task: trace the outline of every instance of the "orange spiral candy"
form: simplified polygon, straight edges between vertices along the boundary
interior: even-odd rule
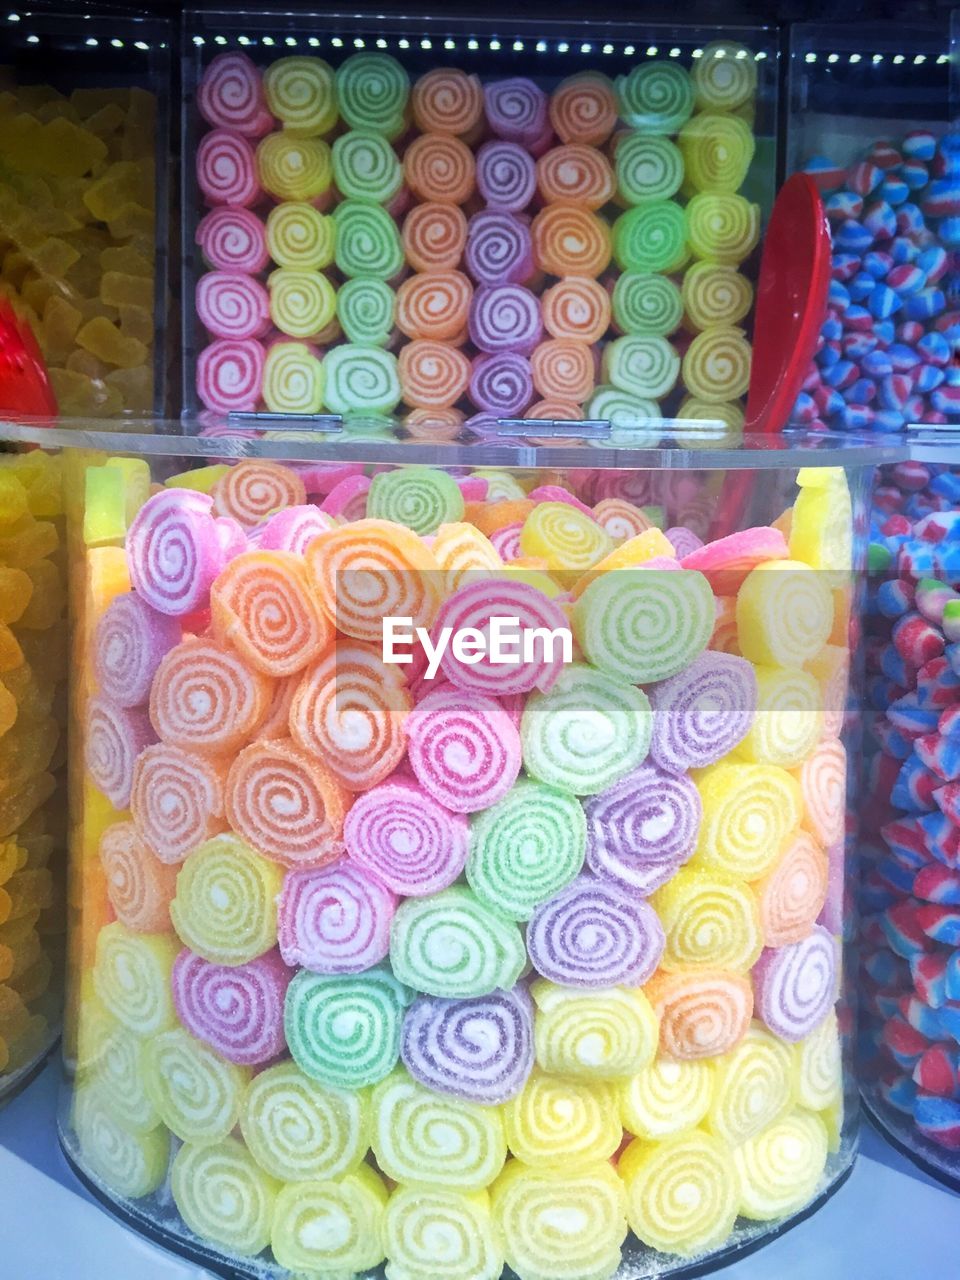
[[[293,675],[273,682],[271,701],[259,730],[260,736],[266,739],[285,737],[289,730],[289,712],[293,697],[300,682],[301,674],[297,673]]]
[[[659,973],[643,988],[660,1022],[660,1047],[663,1054],[676,1059],[689,1060],[714,1057],[735,1047],[748,1032],[753,1010],[753,990],[748,977],[720,970],[711,971]]]
[[[150,697],[150,719],[161,741],[202,755],[225,756],[237,751],[261,726],[270,708],[273,691],[272,682],[258,671],[251,670],[235,652],[209,639],[189,637],[169,651],[162,660],[154,677]]]
[[[462,205],[471,197],[475,187],[475,160],[471,149],[456,137],[438,133],[423,133],[406,150],[403,162],[404,177],[407,187],[419,200]]]
[[[597,503],[593,511],[595,521],[603,528],[615,542],[619,543],[636,536],[653,527],[653,523],[642,509],[622,498],[607,498]]]
[[[462,429],[465,418],[463,412],[455,408],[430,409],[420,408],[414,410],[404,418],[404,426],[411,437],[418,440],[453,441],[458,437]]]
[[[308,546],[306,558],[309,575],[324,611],[344,635],[381,645],[384,616],[411,617],[413,627],[430,625],[438,608],[437,587],[438,570],[435,558],[416,533],[391,521],[367,518],[340,527],[318,537]]]
[[[306,492],[300,476],[293,469],[268,461],[244,460],[231,467],[217,482],[212,491],[214,500],[213,515],[232,517],[246,529],[253,528],[273,512],[286,507],[303,505],[306,501]]]
[[[320,758],[333,776],[351,791],[365,791],[383,781],[403,759],[407,745],[402,726],[414,705],[401,666],[384,664],[375,648],[358,643],[342,642],[304,672],[290,707],[290,733],[295,743],[305,751]]]
[[[466,328],[474,288],[468,277],[458,270],[414,274],[402,283],[397,292],[395,320],[398,328],[409,338],[448,341],[456,339]]]
[[[176,888],[177,867],[161,862],[144,843],[132,822],[125,820],[106,829],[100,839],[99,856],[104,871],[108,896],[117,918],[128,928],[136,932],[163,933],[170,931],[169,905]]]
[[[596,146],[603,144],[609,137],[617,123],[618,111],[614,86],[606,76],[597,72],[586,71],[568,77],[554,90],[549,103],[549,118],[554,131],[564,143],[579,143]]]
[[[289,551],[250,551],[235,557],[220,574],[211,591],[212,626],[221,639],[231,644],[259,671],[277,678],[293,674],[317,658],[334,640],[334,628],[314,598],[303,558]]]
[[[821,649],[820,653],[806,664],[806,668],[817,680],[821,688],[821,703],[823,711],[823,737],[837,737],[841,732],[845,715],[849,680],[850,654],[846,645],[828,643]]]
[[[555,338],[539,344],[531,356],[532,375],[535,388],[542,397],[549,398],[553,397],[582,403],[594,390],[596,369],[592,350],[586,343],[572,339],[559,339]]]
[[[824,848],[843,839],[845,827],[846,752],[838,739],[828,739],[821,742],[806,760],[792,772],[800,783],[805,809],[802,825]]]
[[[600,341],[610,326],[611,318],[611,301],[609,293],[597,280],[583,276],[570,276],[562,279],[544,292],[541,302],[543,324],[549,334],[556,339],[574,339],[590,344]]]
[[[180,864],[194,848],[225,828],[223,787],[226,768],[222,762],[204,758],[171,745],[160,743],[149,747],[140,754],[135,767],[130,802],[130,812],[141,839],[163,863]]]
[[[459,266],[465,249],[468,230],[468,222],[465,214],[457,205],[434,202],[428,202],[414,206],[404,220],[401,235],[403,249],[410,266],[420,272],[453,270]]]
[[[535,501],[523,498],[495,502],[469,503],[465,504],[464,519],[470,522],[488,537],[499,530],[516,523],[523,523],[537,505]]]
[[[573,401],[560,398],[546,398],[536,402],[527,409],[524,415],[527,419],[563,421],[575,421],[582,417],[582,406]],[[561,440],[556,442],[562,446],[565,441]]]
[[[779,947],[798,942],[811,933],[826,900],[829,868],[828,857],[807,832],[799,831],[791,837],[779,859],[765,876],[755,884],[764,946]]]
[[[542,271],[559,276],[576,275],[592,277],[599,276],[609,264],[612,254],[612,240],[609,226],[598,215],[576,205],[565,203],[549,204],[536,215],[531,227],[535,263]]]
[[[537,184],[542,198],[545,202],[564,202],[592,210],[600,209],[612,199],[616,190],[616,182],[612,166],[605,155],[591,146],[573,143],[550,149],[536,163]]]
[[[403,399],[410,407],[430,410],[450,408],[466,393],[471,371],[470,361],[459,349],[447,343],[425,339],[419,339],[406,344],[401,350],[398,357],[399,373]]]
[[[435,68],[420,77],[412,88],[411,104],[414,121],[421,132],[456,135],[469,134],[480,122],[483,112],[483,93],[479,78],[455,68]]]
[[[255,742],[243,749],[232,764],[226,782],[226,812],[231,828],[264,856],[290,867],[321,866],[338,858],[342,853],[342,829],[350,799],[349,794],[316,757],[306,754],[288,738]]]

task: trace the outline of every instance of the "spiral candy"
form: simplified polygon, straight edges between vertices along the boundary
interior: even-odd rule
[[[469,222],[465,255],[465,268],[477,283],[485,285],[520,284],[529,279],[534,271],[530,232],[526,222],[516,215],[496,209],[488,209],[473,215]]]
[[[263,224],[254,212],[241,207],[220,205],[207,212],[197,225],[195,240],[209,266],[217,270],[257,274],[265,268],[271,255],[267,251]]]
[[[643,132],[632,132],[618,136],[614,157],[615,161],[617,189],[622,200],[629,205],[637,205],[646,201],[670,199],[679,190],[684,178],[684,157],[673,142],[668,139]]]
[[[124,1026],[111,1021],[108,1014],[99,1009],[104,1021],[104,1036],[98,1052],[96,1062],[86,1067],[86,1073],[109,1096],[120,1121],[133,1132],[149,1132],[159,1124],[160,1118],[146,1090],[144,1079],[147,1041]]]
[[[642,1242],[662,1252],[684,1256],[700,1255],[725,1240],[733,1229],[738,1210],[737,1182],[732,1152],[722,1140],[697,1130],[653,1144],[637,1139],[621,1156],[618,1167],[626,1191],[628,1220],[632,1230]]]
[[[352,1173],[338,1181],[295,1183],[284,1186],[278,1195],[273,1220],[271,1244],[274,1257],[280,1265],[306,1275],[346,1276],[378,1267],[385,1257],[381,1241],[381,1226],[387,1201],[387,1192],[382,1180],[371,1168],[361,1165]]]
[[[657,399],[666,395],[674,388],[680,368],[680,357],[670,343],[664,337],[628,334],[609,342],[604,350],[601,372],[604,380],[625,393],[641,398]]]
[[[534,218],[531,228],[535,263],[541,270],[561,277],[571,275],[598,277],[608,266],[613,252],[609,225],[598,215],[575,204],[558,203],[545,206]]]
[[[413,207],[404,220],[402,231],[403,248],[408,262],[416,270],[421,272],[454,270],[459,266],[465,248],[468,229],[467,217],[458,206],[446,203],[426,202]]]
[[[475,185],[476,163],[472,151],[456,137],[438,133],[424,133],[417,137],[406,150],[403,162],[403,175],[407,186],[419,200],[462,205],[471,197]]]
[[[389,141],[381,134],[368,130],[353,130],[339,136],[333,143],[332,152],[333,179],[342,196],[387,204],[395,197],[403,182],[403,171],[399,160]]]
[[[225,551],[212,512],[213,500],[206,494],[168,490],[151,496],[136,515],[127,532],[126,555],[132,587],[147,605],[166,615],[182,616],[207,606],[210,587],[225,563]]]
[[[826,1126],[818,1115],[798,1109],[745,1142],[733,1152],[740,1192],[739,1210],[742,1215],[755,1221],[766,1221],[788,1216],[798,1211],[813,1198],[826,1164],[828,1145]]]
[[[313,137],[329,133],[338,121],[338,110],[333,71],[325,61],[316,57],[287,56],[273,61],[264,74],[264,91],[270,111],[282,122],[283,131],[293,136]]]
[[[746,972],[759,955],[763,945],[756,899],[749,887],[734,879],[685,867],[654,894],[652,901],[666,934],[666,944],[661,964],[665,971],[692,969],[699,967],[722,968],[735,972]]]
[[[661,1056],[637,1073],[617,1084],[621,1120],[625,1129],[637,1137],[651,1141],[658,1141],[697,1127],[707,1114],[712,1100],[714,1083],[714,1066],[708,1059],[676,1060]]]
[[[150,694],[150,716],[158,736],[168,745],[210,756],[226,755],[238,749],[262,724],[270,704],[271,686],[266,677],[246,667],[234,651],[209,640],[190,637],[171,648],[158,665]]]
[[[450,885],[462,871],[467,855],[467,827],[464,817],[451,813],[420,788],[403,780],[385,782],[357,797],[345,821],[344,842],[353,860],[368,870],[394,892],[406,896],[426,896]]]
[[[817,655],[827,640],[832,627],[834,610],[833,597],[821,574],[801,561],[780,559],[762,562],[748,574],[738,592],[736,610],[738,637],[742,654],[751,661],[774,666],[798,667]]]
[[[754,668],[741,657],[708,652],[700,655],[683,671],[659,684],[650,694],[654,717],[650,752],[652,760],[671,773],[682,773],[691,768],[700,768],[718,761],[736,747],[750,732],[757,706],[757,678]]]
[[[706,1126],[709,1131],[734,1147],[756,1135],[789,1109],[792,1098],[792,1055],[789,1047],[756,1024],[736,1048],[719,1058],[714,1065],[714,1091]]]
[[[538,188],[544,203],[564,202],[596,211],[612,200],[616,187],[613,171],[606,157],[594,147],[580,144],[570,144],[550,149],[537,161],[536,170]]]
[[[169,905],[175,889],[176,871],[159,860],[143,842],[131,822],[118,822],[106,829],[100,838],[99,857],[106,879],[109,899],[117,918],[130,930],[149,933],[166,931],[170,926]]]
[[[544,328],[555,339],[575,339],[588,343],[600,342],[609,327],[611,316],[610,295],[598,282],[586,276],[569,276],[544,291],[541,301]]]
[[[796,1100],[801,1106],[820,1111],[832,1105],[843,1088],[842,1069],[842,1050],[837,1015],[831,1011],[817,1028],[795,1046],[793,1081]]]
[[[543,90],[530,79],[525,77],[516,77],[487,83],[484,87],[484,110],[490,130],[498,137],[530,147],[538,142],[547,130],[547,98]]]
[[[683,1061],[713,1058],[734,1048],[747,1035],[753,1010],[753,994],[748,977],[721,971],[697,971],[659,974],[644,988],[660,1024],[660,1048],[665,1055]]]
[[[484,1192],[467,1194],[442,1189],[417,1187],[399,1187],[391,1194],[384,1217],[383,1230],[384,1246],[390,1260],[387,1265],[388,1280],[499,1280],[504,1265],[501,1245],[491,1223],[488,1198]]]
[[[690,326],[698,330],[708,329],[712,326],[735,326],[747,316],[753,304],[753,289],[748,279],[734,267],[721,265],[713,262],[693,262],[686,270],[682,285],[683,308]]]
[[[707,402],[723,402],[744,394],[749,386],[751,362],[751,348],[742,330],[732,326],[717,325],[704,330],[696,336],[684,355],[682,369],[683,381],[692,394]]]
[[[773,1034],[792,1043],[802,1040],[827,1016],[836,998],[837,968],[836,944],[828,931],[816,925],[809,935],[800,941],[786,946],[765,949],[752,972],[758,1015]]]
[[[683,315],[683,304],[680,291],[674,283],[666,277],[654,273],[625,271],[617,277],[611,297],[612,319],[616,328],[625,334],[636,334],[656,336],[669,336],[679,328]],[[689,268],[684,280],[693,268]]]
[[[154,674],[162,658],[180,640],[180,627],[175,620],[156,611],[136,594],[129,592],[114,597],[98,621],[94,642],[96,679],[102,695],[118,706],[138,706],[148,699]]]
[[[389,948],[389,930],[396,904],[395,896],[372,876],[348,862],[329,867],[294,871],[286,876],[278,902],[278,932],[280,952],[285,962],[292,967],[300,966],[320,974],[358,973],[373,967],[387,956]]]
[[[529,152],[517,143],[495,140],[483,144],[477,153],[476,162],[476,184],[479,192],[489,206],[508,212],[519,212],[525,209],[532,199],[536,189],[536,176],[535,163]]]
[[[468,278],[460,271],[432,272],[411,275],[398,289],[396,303],[396,322],[399,329],[409,338],[456,342],[466,327],[474,290]]]
[[[802,823],[823,846],[828,847],[843,839],[845,827],[845,806],[847,759],[843,744],[835,739],[827,739],[819,744],[796,772],[803,796],[805,809]]]
[[[268,1062],[284,1049],[283,1002],[291,974],[274,950],[244,964],[228,966],[213,964],[185,949],[175,960],[169,980],[177,1016],[184,1027],[196,1038],[210,1045],[220,1056],[237,1065],[254,1066]]]
[[[278,200],[311,201],[326,194],[332,183],[332,168],[330,147],[320,139],[293,136],[284,131],[271,133],[261,140],[256,149],[256,172],[263,189]]]
[[[334,318],[336,309],[336,293],[328,279],[317,271],[302,271],[289,268],[278,268],[268,277],[270,318],[280,332],[296,338],[310,339],[319,337]]]
[[[395,295],[393,290],[383,281],[366,277],[349,279],[337,292],[337,315],[348,342],[364,345],[389,346],[394,330]]]
[[[503,1112],[507,1143],[512,1154],[529,1166],[565,1167],[585,1161],[609,1159],[621,1145],[622,1133],[618,1111],[616,1086],[603,1081],[592,1081],[588,1084],[574,1078],[560,1078],[547,1075],[535,1067],[522,1092],[508,1103]]]
[[[643,991],[615,987],[594,991],[561,987],[538,978],[530,988],[538,1011],[535,1026],[536,1055],[539,1066],[549,1073],[587,1079],[614,1079],[638,1070],[652,1061],[657,1048],[658,1018]]]
[[[526,963],[526,954],[518,927],[484,906],[468,888],[454,886],[428,898],[408,899],[400,905],[395,917],[391,937],[391,961],[394,972],[402,983],[428,995],[453,998],[489,995],[497,988],[508,989],[515,984]]]
[[[265,407],[269,412],[292,415],[321,413],[323,405],[323,369],[315,350],[306,344],[298,342],[276,342],[268,350],[264,365],[262,393]]]
[[[170,977],[177,950],[175,941],[165,934],[135,934],[118,921],[103,927],[97,938],[93,985],[96,994],[107,1010],[128,1029],[140,1036],[154,1035],[171,1027],[174,1021],[174,1012],[170,994]]]
[[[291,504],[299,505],[305,502],[306,496],[303,482],[293,469],[271,462],[255,460],[243,460],[232,466],[217,481],[213,490],[215,515],[233,518],[245,529],[251,529],[278,509]]]
[[[437,67],[421,75],[413,86],[411,104],[414,122],[422,133],[446,133],[457,136],[470,135],[475,129],[483,116],[483,91],[478,77],[454,68]]]
[[[214,1241],[240,1256],[256,1256],[270,1243],[270,1231],[276,1197],[279,1185],[259,1168],[242,1143],[229,1136],[220,1143],[213,1146],[186,1144],[178,1152],[171,1169],[170,1183],[173,1200],[187,1226],[199,1237]]]
[[[756,885],[764,943],[769,947],[779,947],[799,941],[810,933],[827,897],[829,868],[826,855],[806,832],[801,831],[794,834],[774,865]]]
[[[613,85],[607,77],[598,72],[586,71],[565,78],[550,95],[549,118],[553,129],[563,142],[597,147],[605,143],[615,127],[617,118],[617,103]]]
[[[221,831],[224,826],[224,779],[220,762],[214,762],[165,744],[157,744],[140,753],[135,767],[130,798],[130,810],[139,836],[161,861],[168,864],[179,864],[197,844]]]
[[[397,226],[390,214],[381,206],[363,201],[349,199],[339,203],[333,213],[335,228],[335,262],[339,270],[347,277],[369,277],[389,280],[400,272],[404,265],[404,255]]]
[[[242,53],[220,53],[213,58],[205,71],[197,92],[197,107],[204,120],[215,128],[227,128],[247,137],[257,138],[272,128],[273,123],[265,102],[261,73],[249,57]]]
[[[214,964],[237,965],[252,960],[270,950],[277,941],[277,897],[283,880],[280,869],[256,854],[233,834],[225,834],[214,838],[197,847],[184,864],[177,878],[176,895],[170,906],[171,920],[182,942],[194,952]]]
[[[433,541],[431,549],[444,578],[441,594],[446,601],[463,587],[474,581],[500,576],[502,559],[491,541],[475,525],[465,522],[448,522],[439,527]]]
[[[663,61],[638,63],[625,75],[617,78],[616,87],[620,116],[631,128],[655,135],[671,135],[677,132],[690,116],[694,105],[694,92],[689,73],[675,64]]]
[[[754,880],[765,874],[777,858],[785,840],[800,824],[802,801],[799,785],[787,770],[770,765],[728,763],[722,761],[703,770],[696,781],[704,809],[696,851],[696,864],[749,880]]]
[[[691,251],[696,257],[727,265],[737,265],[749,256],[759,241],[759,208],[741,196],[727,193],[702,192],[693,196],[686,207],[686,233]]]
[[[444,471],[423,467],[408,467],[381,473],[374,477],[368,496],[368,512],[371,518],[402,524],[423,536],[435,533],[440,525],[460,519],[463,514],[463,498],[456,481]]]
[[[369,129],[393,138],[403,132],[405,112],[410,92],[409,79],[406,71],[398,61],[386,53],[354,53],[342,63],[336,72],[336,91],[342,117],[352,129]]]
[[[94,1174],[118,1195],[139,1198],[155,1192],[164,1181],[169,1161],[169,1144],[167,1132],[160,1126],[146,1133],[132,1133],[119,1119],[109,1097],[98,1084],[79,1087],[74,1096],[72,1121],[80,1151]]]
[[[594,389],[596,371],[593,354],[587,343],[571,339],[554,339],[540,343],[531,356],[531,367],[535,387],[543,397],[568,397],[576,402],[584,401]]]
[[[239,1118],[243,1094],[249,1079],[249,1071],[223,1059],[210,1048],[190,1035],[184,1028],[177,1027],[147,1041],[144,1047],[144,1086],[163,1124],[183,1141],[205,1145],[220,1142],[232,1132]]]
[[[821,735],[822,717],[819,707],[820,686],[811,674],[797,669],[758,667],[756,673],[758,696],[756,717],[750,729],[737,748],[737,754],[745,759],[789,768],[801,764],[814,749]]]
[[[353,976],[326,977],[301,970],[289,985],[284,1014],[285,1037],[292,1057],[304,1074],[332,1088],[355,1090],[383,1079],[392,1071],[398,1060],[402,1016],[413,995],[384,967]]]
[[[687,227],[683,210],[672,200],[651,200],[631,208],[619,216],[613,226],[613,256],[622,271],[657,272],[671,273],[683,266],[687,259]]]
[[[332,217],[321,213],[311,204],[299,201],[283,201],[271,209],[266,221],[266,244],[270,257],[279,267],[302,271],[318,270],[330,266],[334,259],[335,230],[336,225]]]
[[[264,354],[261,344],[253,339],[244,341],[218,340],[205,347],[199,354],[197,361],[196,385],[198,397],[206,408],[216,412],[251,412],[256,409],[262,382]]]
[[[131,709],[115,707],[104,699],[94,698],[88,702],[86,720],[85,765],[94,785],[110,799],[116,808],[125,809],[129,803],[135,765],[138,756],[155,738],[145,712],[138,708]]]
[[[743,184],[753,158],[755,147],[753,132],[746,122],[734,115],[702,113],[687,122],[680,131],[678,145],[683,157],[687,185],[697,191],[735,193]]]
[[[226,205],[248,207],[256,203],[260,195],[256,157],[253,147],[245,137],[226,129],[214,129],[203,137],[197,149],[196,167],[198,187],[206,203],[211,206]]]
[[[520,769],[521,755],[519,734],[508,714],[495,699],[475,693],[452,690],[438,690],[424,696],[407,719],[405,729],[408,740],[408,758],[413,771],[424,790],[453,812],[470,813],[490,808],[508,794]]]
[[[269,298],[266,290],[258,281],[241,272],[211,271],[200,277],[197,285],[195,302],[198,318],[212,336],[227,339],[241,340],[262,337],[270,327]]]
[[[549,569],[585,572],[600,561],[613,549],[609,537],[593,519],[568,503],[560,502],[542,502],[537,505],[524,522],[521,538],[521,548],[524,555],[538,556],[545,560]]]
[[[733,112],[747,104],[755,94],[757,82],[757,63],[742,46],[721,42],[716,42],[706,46],[700,59],[694,64],[692,75],[696,104],[701,110]]]

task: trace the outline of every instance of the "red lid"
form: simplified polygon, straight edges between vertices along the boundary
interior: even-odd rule
[[[0,298],[0,412],[13,416],[36,417],[54,417],[58,411],[57,405],[42,356],[31,329],[27,323],[19,320],[9,303]]]

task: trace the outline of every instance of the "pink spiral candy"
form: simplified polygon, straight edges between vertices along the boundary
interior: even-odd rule
[[[237,272],[212,271],[201,277],[196,288],[196,308],[198,317],[209,333],[215,337],[240,340],[262,336],[270,329],[269,296],[264,286],[250,276]]]
[[[587,863],[598,877],[620,882],[647,896],[670,879],[691,856],[695,847],[702,814],[700,796],[695,784],[686,776],[671,776],[649,761],[607,790],[584,801],[587,824]]]
[[[147,702],[154,674],[163,656],[181,640],[180,624],[170,617],[158,612],[132,591],[115,597],[98,622],[94,647],[96,679],[101,694],[118,706],[129,707],[138,706]]]
[[[569,627],[568,621],[561,607],[530,583],[505,577],[492,579],[474,578],[445,600],[435,620],[435,635],[448,626],[454,635],[466,628],[474,628],[488,636],[492,618],[519,618],[519,636],[534,629],[546,628],[552,631]],[[463,663],[456,656],[449,645],[441,658],[441,671],[456,688],[499,697],[510,694],[526,693],[534,689],[546,691],[552,687],[563,668],[562,647],[556,643],[549,653],[545,645],[537,643],[530,659],[497,665],[486,655],[477,663]],[[522,641],[518,656],[523,657]]]
[[[210,126],[228,128],[247,137],[257,138],[270,131],[275,122],[267,108],[260,71],[248,56],[241,53],[222,53],[215,56],[205,71],[197,93],[198,111]]]
[[[682,526],[665,529],[665,536],[673,547],[676,557],[681,559],[699,549],[704,545],[702,539],[691,530]]]
[[[266,245],[264,225],[256,215],[247,208],[222,205],[211,210],[201,219],[195,234],[195,240],[208,264],[216,270],[243,272],[254,275],[264,270],[270,260]]]
[[[325,497],[340,482],[351,477],[361,476],[365,473],[363,463],[338,463],[334,464],[319,462],[296,467],[308,495]]]
[[[502,352],[495,355],[484,355],[474,358],[469,385],[469,396],[479,411],[491,414],[498,418],[520,417],[533,398],[533,383],[530,362],[526,357],[510,352]]]
[[[533,967],[543,976],[560,985],[588,987],[624,986],[637,987],[647,982],[659,964],[665,943],[664,931],[655,910],[641,898],[625,891],[623,887],[583,874],[536,908],[527,928],[527,945]]]
[[[484,110],[491,131],[501,138],[531,147],[538,143],[542,144],[549,132],[548,97],[536,83],[526,77],[517,77],[488,83],[484,89]]]
[[[423,788],[447,808],[457,813],[468,813],[487,808],[507,794],[518,776],[521,762],[520,735],[508,714],[496,700],[474,693],[440,691],[424,696],[405,722],[410,765]]]
[[[757,708],[757,683],[753,665],[743,658],[728,654],[708,651],[697,657],[686,669],[654,686],[648,692],[655,713],[650,751],[650,758],[666,772],[681,774],[690,768],[704,767],[719,760],[735,747],[749,732]]]
[[[488,353],[511,352],[527,355],[536,347],[543,335],[539,300],[531,291],[518,284],[484,285],[475,291],[470,308],[469,321],[469,332],[471,340],[480,351]]]
[[[521,556],[520,537],[523,526],[521,521],[504,526],[490,535],[490,541],[505,564]]]
[[[534,1065],[533,1004],[525,988],[518,986],[509,991],[498,989],[485,996],[457,999],[418,996],[405,1015],[401,1041],[401,1058],[410,1075],[432,1090],[482,1104],[497,1106],[520,1093]]]
[[[555,503],[560,502],[574,507],[589,518],[594,519],[594,511],[568,490],[559,485],[546,484],[537,487],[529,492],[527,496],[531,500],[538,503],[545,502]]]
[[[364,475],[348,477],[339,482],[325,497],[320,508],[321,512],[334,517],[339,516],[349,523],[364,518],[366,514],[367,497],[372,481]]]
[[[134,768],[129,803],[133,820],[141,837],[161,862],[170,865],[181,863],[196,846],[225,829],[223,779],[215,763],[171,745],[160,743],[141,751]]]
[[[476,182],[478,190],[489,206],[507,212],[520,212],[528,206],[536,191],[536,171],[534,159],[523,147],[513,142],[491,141],[483,144],[477,153],[476,168]]]
[[[267,519],[258,529],[256,539],[260,548],[266,550],[283,550],[303,555],[308,545],[318,536],[334,527],[333,519],[314,505],[299,505],[285,508]]]
[[[465,865],[468,849],[468,823],[464,817],[445,808],[414,782],[395,777],[358,796],[347,815],[344,828],[344,841],[348,854],[357,865],[375,876],[394,893],[404,896],[424,896],[445,889],[458,878]]]
[[[196,161],[198,186],[207,204],[216,205],[250,206],[257,202],[261,192],[257,176],[254,149],[245,137],[226,129],[214,129],[202,139],[198,148]]]
[[[466,269],[476,282],[482,285],[521,284],[532,276],[534,269],[531,235],[527,223],[517,215],[491,208],[477,213],[470,219],[465,256]]]
[[[147,747],[157,740],[146,709],[121,707],[102,697],[92,697],[87,705],[84,743],[86,768],[94,784],[118,810],[126,809],[129,803],[137,756]]]
[[[197,395],[207,409],[221,413],[256,411],[262,386],[265,355],[262,345],[254,339],[240,341],[219,339],[202,350],[198,356],[196,376]]]
[[[208,607],[210,587],[227,563],[228,551],[224,539],[225,531],[212,516],[213,498],[209,495],[181,489],[168,489],[151,496],[136,515],[126,536],[126,556],[132,585],[141,598],[151,607],[166,615],[182,616]]]
[[[196,1038],[208,1044],[229,1061],[241,1065],[257,1066],[269,1062],[286,1048],[283,1023],[284,998],[292,974],[275,950],[244,964],[230,967],[212,964],[185,948],[174,961],[171,979],[173,1000],[180,1022]]]
[[[457,483],[465,502],[485,502],[489,491],[489,482],[485,477],[475,476],[462,476],[457,478]]]
[[[789,1042],[798,1042],[808,1035],[827,1015],[837,999],[837,945],[829,931],[816,925],[811,934],[799,942],[778,948],[765,948],[752,971],[756,1013],[773,1034]]]
[[[389,952],[390,925],[397,903],[395,895],[364,869],[346,860],[335,865],[320,869],[295,870],[286,875],[278,903],[278,943],[283,960],[292,967],[300,966],[321,974],[359,973],[379,963]]]

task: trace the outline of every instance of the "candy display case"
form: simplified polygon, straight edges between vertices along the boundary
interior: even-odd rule
[[[204,13],[186,14],[184,82],[184,403],[187,414],[245,412],[398,414],[414,438],[449,437],[479,417],[589,418],[629,423],[663,414],[742,423],[741,401],[748,384],[755,248],[774,192],[778,42],[773,29],[484,18]]]
[[[0,289],[34,331],[49,369],[53,391],[64,417],[141,415],[164,411],[167,356],[168,118],[171,26],[162,20],[92,12],[57,12],[46,9],[5,13],[0,30]]]
[[[775,1235],[838,1187],[854,1160],[857,1106],[842,993],[847,760],[859,756],[854,625],[866,548],[868,488],[875,464],[902,456],[892,445],[814,436],[747,438],[740,448],[679,448],[667,423],[655,447],[626,449],[587,439],[452,445],[335,438],[295,439],[11,431],[59,456],[68,478],[72,621],[71,958],[61,1142],[85,1183],[134,1227],[230,1278],[354,1275],[466,1280],[650,1277],[710,1266]],[[491,647],[501,624],[514,628],[513,660]]]

